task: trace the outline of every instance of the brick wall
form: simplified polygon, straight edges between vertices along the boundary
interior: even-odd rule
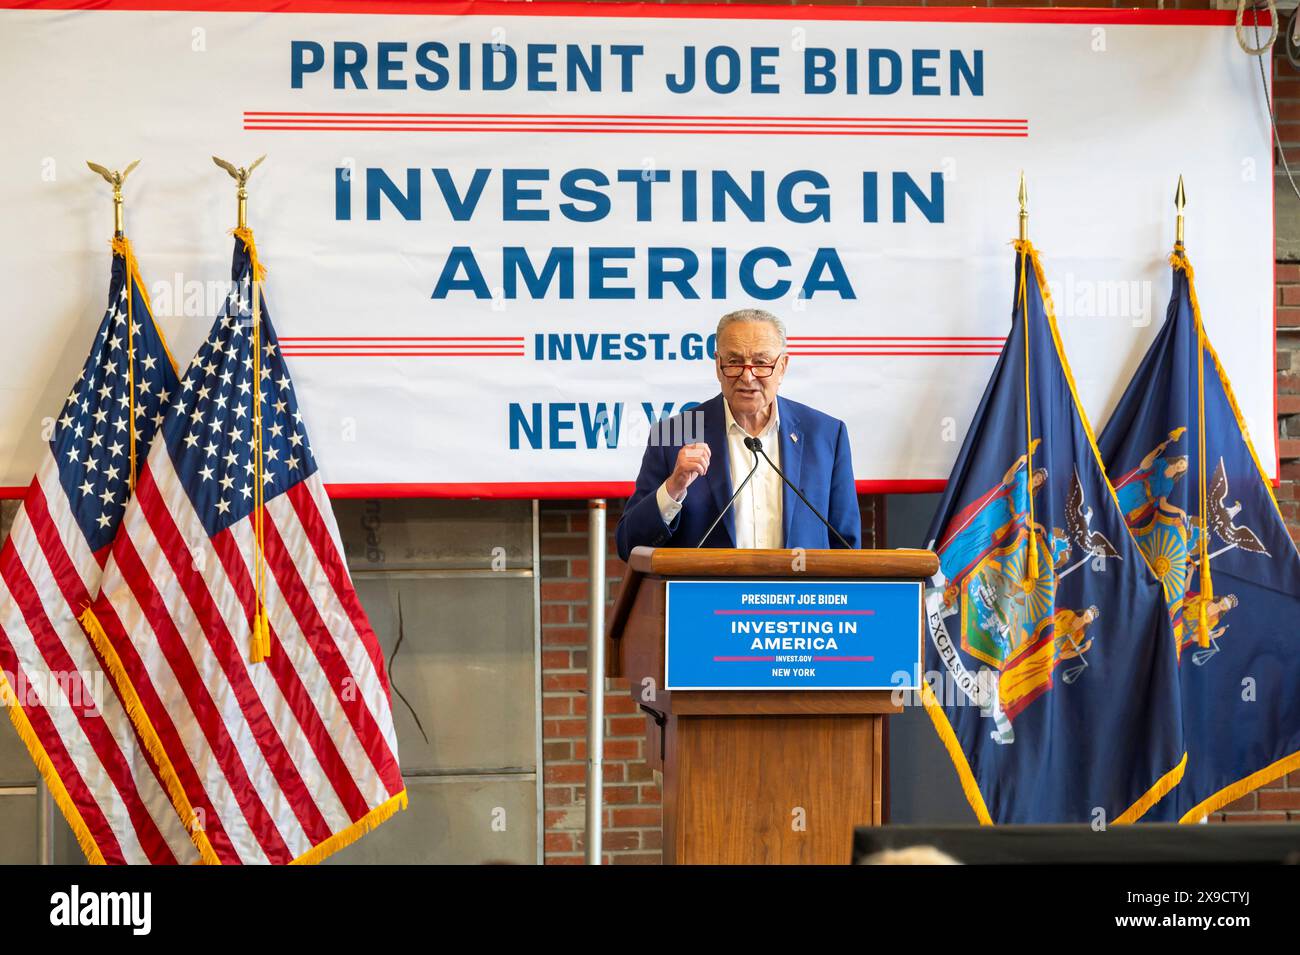
[[[545,859],[548,864],[584,862],[587,671],[588,516],[585,501],[549,501],[541,504],[540,525]],[[644,760],[646,720],[632,700],[626,679],[607,681],[604,768],[605,796],[603,856],[606,863],[659,863],[661,844],[660,793]],[[626,565],[618,558],[613,538],[623,503],[611,500],[607,516],[608,535],[606,573],[610,604],[618,590]],[[873,546],[882,535],[877,497],[860,497],[864,546]]]
[[[584,501],[543,502],[540,519],[544,789],[546,862],[551,863],[580,863],[584,859],[587,687],[588,514]],[[605,862],[655,863],[659,861],[660,794],[643,759],[645,721],[631,697],[625,680],[610,681],[605,697],[604,830],[603,846]],[[620,586],[626,565],[617,557],[613,536],[621,510],[620,502],[612,502],[607,514],[608,530],[606,574],[610,601]]]

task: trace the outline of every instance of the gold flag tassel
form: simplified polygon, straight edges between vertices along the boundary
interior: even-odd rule
[[[1209,648],[1211,631],[1209,619],[1209,608],[1214,601],[1213,583],[1211,575],[1207,518],[1208,493],[1204,370],[1206,358],[1206,336],[1193,307],[1197,339],[1196,346],[1197,369],[1198,471],[1198,499],[1199,509],[1197,524],[1199,532],[1197,568],[1200,576],[1200,593],[1197,616],[1197,643],[1202,648]],[[1185,210],[1186,198],[1183,178],[1180,174],[1175,196],[1175,204],[1177,212],[1175,248],[1169,259],[1175,269],[1183,271],[1190,288],[1193,278],[1193,271],[1185,252]]]
[[[1207,516],[1208,490],[1204,384],[1204,370],[1206,355],[1206,338],[1198,321],[1196,325],[1196,354],[1198,367],[1197,398],[1198,513],[1196,523],[1199,534],[1197,549],[1196,567],[1200,577],[1200,595],[1198,601],[1196,623],[1198,644],[1202,649],[1210,646],[1209,606],[1215,601],[1210,563]],[[1193,277],[1193,271],[1180,240],[1170,257],[1170,263],[1176,269],[1183,271],[1189,284]]]
[[[1025,591],[1029,591],[1039,578],[1039,559],[1037,535],[1035,529],[1034,475],[1032,425],[1029,326],[1027,310],[1026,271],[1029,266],[1027,259],[1029,245],[1027,241],[1019,243],[1021,260],[1020,279],[1020,298],[1024,340],[1026,455],[1026,484],[1028,503],[1028,546],[1026,568]]]
[[[1207,487],[1206,434],[1204,388],[1204,365],[1205,361],[1204,332],[1197,326],[1198,393],[1198,430],[1199,512],[1198,516],[1199,532],[1199,568],[1201,589],[1198,613],[1198,645],[1204,649],[1210,646],[1209,606],[1214,600],[1213,586],[1210,565],[1207,513],[1208,494]]]
[[[270,631],[265,599],[266,585],[264,471],[261,377],[261,285],[266,270],[260,263],[251,229],[241,225],[232,232],[244,244],[250,259],[251,286],[253,389],[253,429],[254,499],[253,522],[255,542],[254,568],[255,602],[250,653],[250,661],[254,663],[264,662],[271,654]]]
[[[225,170],[237,182],[237,226],[231,233],[243,243],[250,260],[251,290],[253,389],[253,422],[254,508],[252,513],[255,542],[254,564],[255,604],[251,626],[250,663],[264,662],[271,654],[270,630],[265,599],[266,586],[264,470],[262,419],[260,323],[261,319],[261,289],[265,271],[259,260],[252,231],[247,225],[247,182],[253,170],[266,158],[264,154],[247,167],[238,167],[216,156],[211,157],[215,164]]]
[[[1030,264],[1028,260],[1032,250],[1028,237],[1027,190],[1023,170],[1020,176],[1018,197],[1019,203],[1019,238],[1015,245],[1020,261],[1018,297],[1023,325],[1024,341],[1026,453],[1026,483],[1028,502],[1028,533],[1026,571],[1023,587],[1026,592],[1032,590],[1039,578],[1039,551],[1036,531],[1033,480],[1034,475],[1033,454],[1030,360],[1029,321],[1027,310],[1026,272]]]
[[[136,271],[136,264],[131,246],[128,240],[124,237],[114,239],[114,251],[120,243],[126,263],[127,313],[128,386],[129,477],[128,482],[128,493],[134,493],[138,473],[136,411],[135,405],[136,393],[136,384],[134,374],[134,322],[133,307],[134,293],[133,282]]]

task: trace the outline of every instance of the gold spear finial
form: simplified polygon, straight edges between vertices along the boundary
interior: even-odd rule
[[[87,166],[102,177],[113,187],[115,238],[122,238],[124,234],[123,199],[122,187],[126,179],[133,170],[139,164],[140,160],[134,160],[123,171],[112,171],[101,165],[87,160]]]
[[[266,157],[265,153],[247,167],[236,167],[232,163],[215,156],[211,157],[215,164],[227,171],[232,178],[236,180],[238,187],[238,228],[246,228],[247,192],[246,185],[253,171]]]
[[[1181,247],[1184,243],[1184,211],[1186,203],[1186,198],[1183,178],[1180,173],[1175,196],[1175,204],[1177,212],[1176,225],[1176,243]]]
[[[1028,216],[1027,193],[1026,181],[1024,172],[1022,169],[1020,173],[1018,194],[1019,206],[1019,237],[1022,242],[1028,240]]]

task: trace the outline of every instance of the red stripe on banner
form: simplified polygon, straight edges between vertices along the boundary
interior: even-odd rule
[[[958,124],[1028,124],[1028,119],[1002,118],[934,117],[776,116],[697,115],[649,114],[586,114],[540,113],[362,112],[288,111],[244,111],[244,117],[281,117],[405,119],[478,118],[550,121],[564,119],[621,121],[664,120],[676,122],[701,121],[719,121],[726,124],[760,122],[804,124],[831,123],[841,124],[908,123],[927,125]]]
[[[319,349],[339,349],[365,347],[384,347],[397,350],[406,349],[425,349],[457,353],[473,349],[483,350],[489,353],[510,353],[524,349],[523,343],[513,343],[506,345],[461,344],[457,345],[430,343],[394,343],[361,341],[349,342],[337,341],[334,342],[292,343],[282,346],[281,350],[285,352],[292,350],[299,351]]]
[[[347,613],[354,629],[360,637],[386,693],[391,695],[386,665],[378,642],[357,594],[344,558],[339,552],[307,482],[303,481],[290,487],[286,493],[320,565],[325,572],[332,589]]]
[[[505,352],[424,352],[402,351],[332,351],[328,352],[302,351],[294,349],[282,349],[282,355],[301,358],[310,357],[524,357],[524,352],[509,353]]]
[[[273,646],[279,644],[279,652],[272,652],[265,662],[303,732],[306,739],[349,817],[355,821],[371,810],[339,752],[336,742],[328,731],[276,631],[271,627]],[[211,539],[213,547],[249,619],[253,617],[256,609],[253,583],[248,573],[247,565],[231,532],[228,528]]]
[[[636,487],[633,481],[613,482],[584,481],[580,482],[453,482],[443,483],[415,482],[333,483],[324,485],[327,494],[333,499],[410,498],[460,499],[508,499],[581,500],[597,498],[618,499],[630,497]],[[946,486],[946,479],[867,479],[854,481],[857,494],[914,493],[941,493]]]
[[[879,7],[787,6],[683,4],[552,2],[440,2],[436,0],[0,0],[0,9],[88,10],[306,14],[347,14],[437,16],[536,17],[755,20],[789,21],[794,20],[823,21],[1088,24],[1106,25],[1231,26],[1235,22],[1233,11],[1083,8]],[[1267,11],[1259,11],[1261,27],[1272,23]]]
[[[260,750],[280,790],[311,843],[315,845],[333,834],[310,794],[250,679],[244,657],[214,602],[205,579],[194,567],[192,555],[161,496],[150,467],[151,480],[141,480],[136,489],[136,498],[158,544],[200,627],[207,647],[218,663]],[[148,616],[166,616],[160,623],[166,627],[192,668],[193,663],[173,617],[164,608],[164,613]],[[261,792],[257,803],[266,811]],[[191,506],[186,496],[183,506]],[[194,679],[198,679],[198,671],[193,669]]]
[[[422,132],[481,132],[620,134],[647,135],[671,132],[675,135],[786,135],[817,136],[1003,138],[1028,138],[1028,132],[973,132],[916,130],[901,132],[878,130],[830,130],[826,129],[806,130],[781,127],[750,127],[742,129],[707,128],[687,128],[667,130],[654,127],[635,127],[617,128],[570,125],[535,126],[475,126],[460,124],[403,127],[364,125],[334,126],[288,125],[256,125],[245,123],[243,127],[245,131]]]
[[[61,781],[76,805],[105,860],[111,864],[125,864],[127,860],[114,831],[67,750],[66,744],[46,709],[49,704],[60,705],[56,699],[29,706],[24,698],[18,701],[56,769]],[[59,641],[50,624],[38,597],[11,541],[0,551],[0,576],[21,613],[29,635],[45,663],[47,670],[57,674],[61,657],[53,648]],[[5,643],[0,645],[5,657],[4,670],[14,676],[16,683],[12,688],[17,695],[33,685],[29,674],[21,667],[17,654],[6,642],[12,639],[5,631]],[[84,713],[79,711],[75,716],[102,763],[104,758],[95,735],[87,727]],[[63,666],[68,676],[75,668]],[[78,674],[77,682],[85,689]],[[40,683],[42,691],[48,688]]]
[[[435,336],[280,336],[279,341],[282,346],[288,343],[324,342],[328,343],[345,342],[372,342],[376,341],[393,342],[494,342],[499,341],[506,344],[498,346],[482,346],[486,347],[506,347],[523,344],[524,338],[520,336],[449,337]]]
[[[193,809],[202,815],[202,830],[223,864],[242,864],[240,860],[164,704],[112,604],[102,594],[94,606],[95,614],[109,641],[116,651],[124,669]],[[118,533],[113,550],[113,555],[126,583],[132,585],[124,569],[133,565],[138,573],[143,573],[141,562],[126,533]],[[234,750],[227,736],[223,750],[213,750],[220,764],[222,753]],[[194,708],[200,727],[204,728],[203,711]],[[131,586],[138,603],[143,599]],[[187,827],[197,820],[181,820]]]
[[[1005,343],[1005,337],[991,336],[789,336],[787,342],[829,342],[833,343],[852,342],[929,342],[944,343],[953,345],[968,344],[973,348]]]
[[[308,593],[273,521],[264,522],[263,533],[268,565],[307,642],[312,649],[359,741],[392,796],[403,789],[396,758],[389,748],[374,715],[356,690],[357,681],[336,643],[335,636],[321,618],[318,609]],[[380,675],[380,684],[387,694],[387,684]]]
[[[599,124],[575,122],[549,122],[488,125],[490,121],[442,122],[399,121],[376,124],[375,120],[362,122],[290,123],[279,121],[274,124],[245,121],[244,128],[248,130],[290,131],[294,130],[323,131],[381,130],[398,132],[481,131],[529,132],[566,130],[617,133],[669,132],[677,134],[711,133],[835,134],[869,136],[877,135],[916,136],[958,135],[976,136],[980,135],[1028,138],[1028,128],[1005,126],[965,126],[929,124],[923,126],[835,124],[699,124],[656,122],[616,124]]]
[[[83,716],[78,711],[78,721],[126,806],[136,835],[152,864],[174,864],[178,862],[152,817],[147,811],[123,752],[101,714],[93,717]],[[38,491],[25,501],[24,506],[32,529],[72,615],[76,616],[91,603],[80,575],[72,564],[48,508],[44,493]],[[41,649],[48,665],[73,673],[77,668],[57,635],[51,628],[49,636],[53,641],[48,652]],[[78,624],[78,635],[85,640],[101,670],[107,675],[108,670],[93,643],[82,635]],[[157,768],[142,745],[138,751],[162,787]],[[111,678],[108,683],[113,693],[117,693]]]
[[[612,120],[598,114],[567,120],[557,114],[539,113],[524,119],[509,119],[501,115],[483,114],[486,118],[475,118],[475,114],[446,114],[447,118],[405,118],[380,114],[361,114],[354,117],[301,117],[254,118],[245,112],[245,128],[275,128],[348,129],[377,124],[396,130],[499,126],[506,128],[525,130],[541,127],[581,127],[606,128],[611,130],[651,128],[665,131],[767,129],[809,130],[824,129],[841,129],[861,132],[888,131],[925,133],[935,131],[999,132],[1029,133],[1027,120],[992,120],[983,122],[968,120],[863,120],[849,117],[814,120],[794,117],[766,119],[739,117],[723,120],[704,120],[691,117]]]
[[[467,355],[521,356],[525,354],[524,346],[520,345],[496,348],[483,348],[479,346],[448,346],[409,344],[389,345],[381,343],[341,343],[331,344],[290,345],[282,347],[281,354],[338,354],[359,353],[365,349],[384,349],[381,354],[419,354],[442,355],[453,357]]]

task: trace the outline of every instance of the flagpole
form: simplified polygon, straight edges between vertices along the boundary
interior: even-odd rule
[[[1175,204],[1177,213],[1176,218],[1176,244],[1181,247],[1184,243],[1184,212],[1186,201],[1183,176],[1180,174],[1178,181],[1175,197]]]
[[[1018,194],[1019,208],[1019,238],[1022,243],[1028,241],[1028,220],[1027,191],[1025,175],[1022,169],[1020,174]]]
[[[235,167],[232,163],[215,156],[211,157],[215,164],[226,171],[237,182],[237,226],[234,234],[243,243],[249,258],[252,374],[253,379],[252,416],[253,503],[252,520],[254,536],[254,578],[255,606],[252,618],[249,663],[264,663],[271,653],[269,622],[265,600],[266,583],[264,473],[261,379],[261,292],[259,272],[260,266],[251,232],[247,226],[247,182],[253,171],[266,158],[264,154],[247,167]]]
[[[1023,324],[1025,383],[1026,441],[1026,483],[1028,516],[1026,561],[1023,585],[1027,593],[1035,584],[1039,576],[1039,559],[1034,510],[1032,412],[1030,380],[1030,334],[1026,292],[1027,271],[1031,264],[1028,260],[1028,213],[1027,190],[1025,175],[1021,169],[1018,190],[1019,216],[1019,244],[1018,253],[1020,257],[1018,300]]]
[[[1215,599],[1210,563],[1209,541],[1207,520],[1208,498],[1204,369],[1206,354],[1204,330],[1198,321],[1196,325],[1197,393],[1197,432],[1198,522],[1199,527],[1198,560],[1200,595],[1196,624],[1199,644],[1203,649],[1210,644],[1210,626],[1208,618],[1208,609]],[[1186,264],[1184,215],[1186,197],[1183,178],[1180,174],[1174,198],[1176,213],[1176,241],[1174,257],[1182,260],[1185,266],[1185,276],[1189,286],[1192,280],[1190,269]]]
[[[110,170],[99,164],[87,161],[87,166],[107,181],[113,187],[114,219],[114,251],[121,254],[125,263],[127,363],[129,441],[129,463],[128,490],[134,491],[138,468],[136,441],[136,421],[135,408],[136,386],[134,375],[134,330],[135,324],[133,315],[135,266],[133,254],[124,234],[124,204],[122,188],[126,179],[141,160],[134,160],[123,171]]]
[[[38,865],[51,866],[55,864],[53,843],[54,825],[54,803],[50,789],[43,775],[38,778],[37,787],[38,819]]]

